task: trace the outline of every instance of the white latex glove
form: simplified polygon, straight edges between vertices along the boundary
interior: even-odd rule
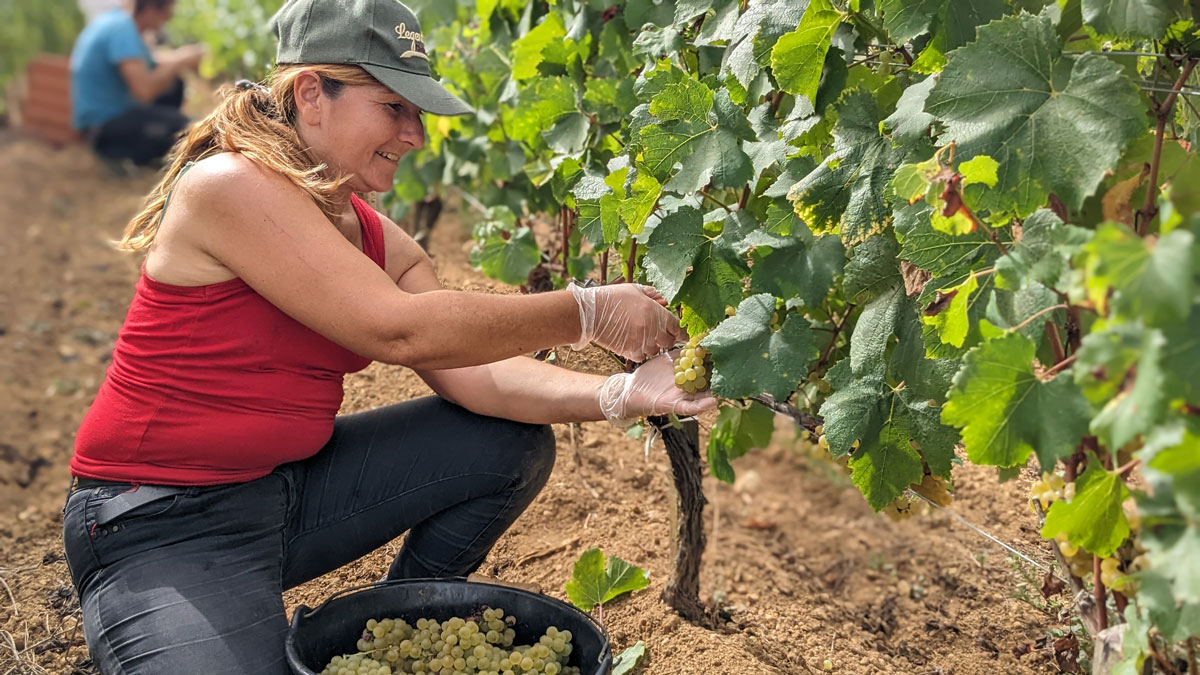
[[[665,300],[652,287],[630,283],[582,288],[574,284],[567,286],[578,304],[582,331],[579,341],[571,345],[574,350],[582,349],[592,342],[630,360],[643,361],[660,353],[687,338],[686,332],[682,329],[676,316],[665,308]]]
[[[718,401],[707,390],[693,394],[687,394],[675,385],[673,363],[679,354],[678,350],[660,355],[640,366],[632,373],[618,373],[611,376],[599,388],[599,402],[606,419],[618,426],[627,426],[635,419],[646,416],[672,413],[682,416],[690,416],[715,407]]]

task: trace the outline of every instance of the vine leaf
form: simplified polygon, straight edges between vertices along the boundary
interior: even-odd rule
[[[834,8],[830,0],[810,0],[797,29],[780,37],[772,50],[771,59],[772,70],[780,89],[792,94],[806,97],[810,102],[815,101],[825,58],[830,46],[833,35],[842,20],[842,14]]]
[[[996,260],[997,287],[1011,290],[1032,282],[1037,282],[1049,287],[1057,287],[1069,268],[1069,262],[1092,236],[1092,232],[1078,227],[1066,225],[1049,209],[1039,209],[1025,220],[1022,227],[1022,238],[1009,250],[1009,254]]]
[[[722,407],[711,429],[707,449],[707,458],[710,471],[713,476],[726,483],[733,483],[735,476],[730,461],[742,456],[752,449],[765,447],[770,443],[774,430],[774,412],[764,406],[753,403],[745,409],[734,405]]]
[[[763,0],[759,2],[750,3],[737,19],[728,35],[716,35],[715,39],[726,39],[728,43],[722,62],[720,77],[724,79],[731,74],[744,87],[748,87],[759,74],[762,66],[769,61],[771,51],[779,37],[795,29],[804,14],[806,5],[794,0]]]
[[[767,292],[782,298],[798,297],[809,308],[817,307],[827,295],[836,276],[841,273],[845,262],[844,249],[838,237],[827,236],[818,238],[796,238],[781,246],[756,249],[752,255],[750,291],[755,292]]]
[[[900,257],[937,277],[958,277],[984,267],[988,261],[986,257],[993,243],[982,231],[958,235],[947,233],[933,228],[929,220],[934,209],[924,200],[910,205],[900,205],[895,212],[895,233],[901,245]]]
[[[1121,67],[1100,54],[1064,55],[1049,18],[1024,15],[1004,18],[979,28],[977,40],[950,53],[948,63],[926,101],[925,109],[946,125],[938,145],[956,144],[958,157],[966,160],[985,153],[1000,162],[996,190],[1015,214],[1021,218],[1045,203],[1051,191],[1070,207],[1078,209],[1120,157],[1126,144],[1149,127],[1138,89],[1124,76]]]
[[[1169,348],[1164,355],[1163,369],[1167,376],[1166,388],[1168,397],[1186,400],[1192,404],[1200,407],[1200,305],[1193,305],[1187,322],[1173,324],[1164,328],[1163,331]]]
[[[507,240],[498,235],[490,237],[486,240],[481,248],[476,250],[472,262],[488,276],[512,285],[523,284],[534,267],[540,262],[541,252],[531,230],[527,227],[522,227],[515,230]]]
[[[1110,325],[1104,330],[1093,332],[1083,338],[1074,372],[1076,381],[1085,396],[1095,405],[1103,406],[1091,423],[1091,430],[1110,448],[1119,448],[1140,435],[1149,433],[1159,422],[1165,413],[1164,382],[1166,377],[1160,365],[1166,341],[1160,331],[1146,328],[1139,322]]]
[[[1061,533],[1065,534],[1070,542],[1098,556],[1105,557],[1112,555],[1129,534],[1130,529],[1121,505],[1130,494],[1120,476],[1105,469],[1099,461],[1089,461],[1085,470],[1075,481],[1075,496],[1070,500],[1059,500],[1053,503],[1048,511],[1041,533],[1044,538],[1052,539]]]
[[[821,407],[827,441],[834,456],[842,456],[851,451],[854,441],[861,443],[848,463],[853,472],[852,480],[875,510],[881,509],[901,494],[912,483],[919,483],[924,472],[923,460],[939,475],[949,475],[957,433],[939,422],[937,409],[930,407],[926,400],[918,400],[904,389],[889,387],[879,372],[847,381],[848,359],[844,359],[829,372],[837,390]]]
[[[599,548],[590,548],[582,554],[575,564],[572,579],[566,583],[565,591],[572,603],[584,611],[590,611],[596,606],[605,603],[622,594],[642,589],[649,585],[648,572],[615,556],[609,557],[606,564],[605,556]]]
[[[743,298],[743,280],[750,271],[743,260],[723,237],[704,244],[697,252],[691,269],[674,299],[683,305],[683,316],[681,322],[693,334],[707,330],[716,325],[725,317],[725,306],[736,306]]]
[[[929,77],[903,90],[897,104],[896,109],[884,122],[885,132],[890,134],[894,145],[911,145],[926,138],[930,127],[934,120],[934,116],[924,111],[925,101],[936,82],[936,77]]]
[[[1058,459],[1069,456],[1087,430],[1090,407],[1076,385],[1066,377],[1060,376],[1048,382],[1042,382],[1032,370],[1035,343],[1020,334],[1011,334],[982,343],[968,352],[959,371],[954,377],[949,396],[941,415],[942,421],[961,429],[968,458],[978,464],[1009,467],[1022,465],[1035,450],[1044,471],[1050,471]]]
[[[683,207],[673,213],[665,216],[650,235],[645,256],[642,263],[647,279],[669,302],[674,303],[688,271],[702,247],[709,241],[703,230],[703,218],[699,211],[691,207]]]
[[[951,345],[955,347],[962,347],[970,328],[968,313],[971,296],[979,288],[978,278],[973,275],[968,277],[963,283],[944,292],[944,296],[950,296],[949,305],[943,310],[932,315],[926,315],[922,317],[922,323],[933,327],[937,332],[942,343]]]
[[[669,86],[656,96],[651,105],[651,115],[657,109],[667,116],[641,129],[640,134],[644,155],[640,165],[661,181],[670,177],[677,163],[681,169],[664,185],[666,189],[682,194],[697,193],[710,182],[717,188],[743,187],[752,177],[754,170],[750,159],[742,149],[741,141],[756,140],[754,133],[740,108],[731,102],[728,90],[723,88],[710,98],[696,95],[696,87],[708,88],[700,82],[693,87]]]
[[[931,38],[912,67],[914,71],[920,73],[932,73],[941,69],[945,62],[945,54],[975,39],[976,27],[1003,16],[1007,8],[1003,0],[973,0],[966,2],[955,0],[884,0],[882,7],[885,28],[896,43],[902,44],[925,33],[931,33]]]
[[[538,66],[543,60],[543,51],[552,43],[566,37],[566,29],[561,15],[557,13],[549,13],[541,24],[531,29],[522,37],[513,43],[512,50],[513,54],[512,69],[513,78],[519,81],[533,78],[538,75]]]
[[[1169,581],[1173,595],[1178,602],[1195,605],[1200,602],[1200,567],[1194,562],[1200,554],[1200,470],[1170,475],[1151,470],[1145,473],[1151,488],[1148,493],[1138,495],[1139,514],[1143,521],[1138,537],[1148,550],[1151,568]]]
[[[644,642],[640,640],[638,642],[622,651],[614,658],[611,675],[627,675],[635,670],[646,652],[646,647]]]
[[[847,245],[856,244],[883,230],[890,221],[891,212],[885,199],[888,185],[897,167],[903,162],[905,151],[893,148],[890,139],[880,134],[880,114],[874,97],[864,89],[857,89],[844,96],[836,107],[838,116],[833,132],[834,142],[833,150],[817,168],[790,189],[787,197],[793,202],[797,214],[806,221],[814,233],[838,232]]]
[[[1177,0],[1082,0],[1082,12],[1084,21],[1095,29],[1100,35],[1109,35],[1157,40],[1162,38],[1171,22],[1183,15],[1181,3]]]
[[[1155,242],[1143,240],[1128,228],[1107,222],[1099,228],[1084,250],[1084,263],[1087,275],[1086,284],[1088,295],[1103,315],[1108,313],[1109,289],[1115,289],[1111,297],[1112,308],[1122,317],[1142,317],[1149,326],[1160,326],[1185,319],[1189,313],[1193,291],[1192,254],[1193,234],[1177,228]]]
[[[701,344],[712,352],[715,367],[712,379],[712,392],[726,398],[747,398],[767,393],[781,401],[786,401],[807,375],[809,363],[818,356],[818,349],[807,319],[789,311],[779,330],[772,330],[769,319],[775,310],[775,298],[769,294],[758,294],[742,300],[735,315],[720,323]]]

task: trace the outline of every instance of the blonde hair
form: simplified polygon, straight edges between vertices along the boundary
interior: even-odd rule
[[[336,99],[345,85],[371,85],[379,82],[358,66],[334,64],[306,64],[301,65],[280,65],[269,75],[264,85],[242,87],[224,86],[219,93],[222,99],[214,111],[190,127],[170,151],[168,168],[163,177],[146,198],[141,212],[129,222],[116,246],[123,251],[138,251],[150,246],[156,237],[169,194],[185,165],[223,152],[236,152],[285,177],[308,194],[328,217],[334,220],[340,207],[335,194],[351,177],[328,175],[328,167],[313,157],[303,143],[296,129],[296,104],[293,83],[302,72],[311,71],[320,76],[325,93]]]

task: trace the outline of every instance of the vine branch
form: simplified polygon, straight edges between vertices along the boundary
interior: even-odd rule
[[[702,196],[708,199],[725,210],[728,213],[732,213],[731,207],[712,196],[706,189],[701,189],[699,192]]]
[[[797,425],[815,433],[816,427],[824,423],[822,419],[785,402],[780,402],[768,393],[749,398],[775,411],[789,416]]]
[[[1157,214],[1158,210],[1155,198],[1158,192],[1158,177],[1166,126],[1176,99],[1197,64],[1197,60],[1189,60],[1182,69],[1170,93],[1164,101],[1156,107],[1155,113],[1157,118],[1154,145],[1150,168],[1150,173],[1143,205],[1135,217],[1134,229],[1137,234],[1143,234],[1147,225]]]
[[[1059,304],[1042,309],[1015,326],[1007,329],[1006,333],[1012,333],[1021,330],[1038,318],[1050,312],[1060,309],[1065,309],[1069,306],[1065,304]]]

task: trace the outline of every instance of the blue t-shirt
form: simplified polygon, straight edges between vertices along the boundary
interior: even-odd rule
[[[153,60],[149,49],[142,39],[130,14],[121,9],[113,9],[98,16],[84,28],[75,42],[70,59],[72,108],[72,125],[81,130],[100,125],[115,118],[137,105],[118,67],[121,62],[135,58],[144,59],[148,67],[153,67]]]

